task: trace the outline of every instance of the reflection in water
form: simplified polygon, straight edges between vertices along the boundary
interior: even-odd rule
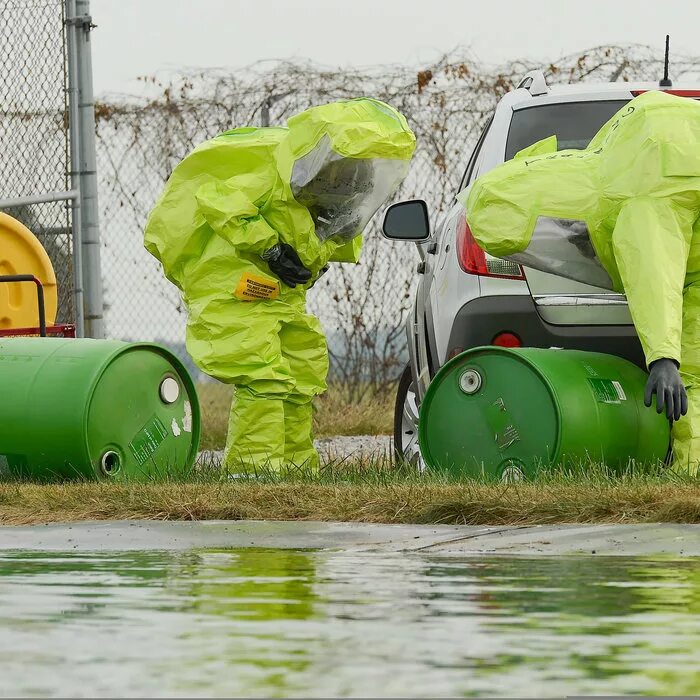
[[[114,695],[433,696],[437,695],[696,694],[700,688],[700,650],[697,615],[700,610],[700,570],[694,560],[577,557],[453,558],[398,554],[360,554],[251,549],[233,551],[155,552],[104,554],[0,553],[0,695]]]

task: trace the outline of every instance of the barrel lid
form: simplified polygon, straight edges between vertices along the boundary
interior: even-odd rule
[[[485,347],[467,351],[449,361],[438,373],[431,383],[421,405],[419,425],[419,442],[423,458],[428,468],[476,476],[487,474],[500,478],[505,474],[512,475],[519,469],[525,475],[531,474],[542,464],[551,464],[559,449],[559,410],[549,382],[526,357],[505,348]]]

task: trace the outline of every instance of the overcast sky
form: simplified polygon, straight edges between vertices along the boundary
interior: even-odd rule
[[[328,66],[359,66],[383,63],[401,63],[417,67],[458,46],[466,47],[475,57],[492,64],[515,58],[550,59],[602,43],[641,43],[658,45],[661,55],[665,33],[671,33],[672,51],[700,55],[700,0],[422,0],[194,0],[91,0],[93,20],[98,26],[93,35],[94,84],[97,93],[138,91],[135,77],[183,67],[215,67],[238,68],[262,59],[289,58],[311,59]]]

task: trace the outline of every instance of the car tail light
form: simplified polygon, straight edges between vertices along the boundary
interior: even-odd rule
[[[488,277],[494,277],[521,280],[525,280],[522,268],[516,263],[489,255],[482,250],[474,238],[465,217],[458,223],[456,244],[457,250],[457,255],[460,266],[465,273]]]
[[[495,346],[507,348],[517,348],[522,347],[522,341],[518,336],[510,332],[502,332],[495,336],[491,344]]]

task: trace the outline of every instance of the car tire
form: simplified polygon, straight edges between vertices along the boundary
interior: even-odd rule
[[[418,414],[419,408],[418,395],[414,382],[410,364],[408,364],[401,375],[398,385],[394,413],[394,456],[397,464],[410,464],[420,471],[425,470],[418,443]]]

